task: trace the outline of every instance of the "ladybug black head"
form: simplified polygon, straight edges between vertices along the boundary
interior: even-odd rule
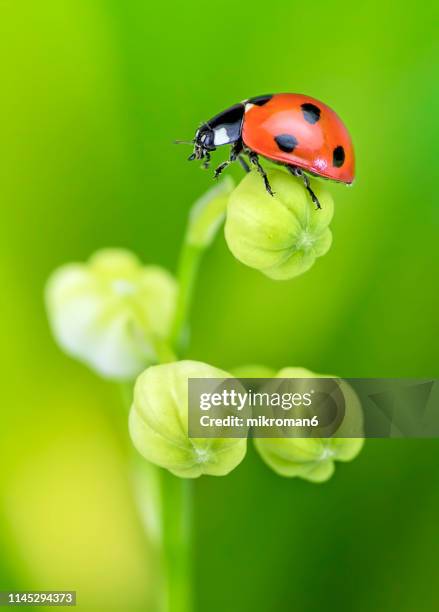
[[[211,127],[204,123],[197,131],[195,137],[194,142],[201,147],[210,151],[215,150],[214,139],[215,141],[215,131]]]
[[[216,150],[215,149],[214,141],[215,137],[215,133],[213,129],[207,124],[203,124],[197,131],[193,140],[194,144],[194,151],[188,159],[191,161],[195,159],[203,159],[208,152]]]
[[[224,145],[231,145],[241,141],[241,135],[245,106],[242,102],[223,111],[208,121],[202,124],[197,131],[193,140],[194,146],[194,150],[189,159],[190,160],[206,158],[208,164],[210,157],[210,152],[215,151],[217,147]]]

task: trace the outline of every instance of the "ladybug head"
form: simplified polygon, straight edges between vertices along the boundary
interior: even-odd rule
[[[195,159],[203,159],[209,151],[215,151],[214,139],[215,141],[215,131],[207,124],[203,124],[197,131],[193,140],[194,146],[193,152],[188,159],[191,161]]]

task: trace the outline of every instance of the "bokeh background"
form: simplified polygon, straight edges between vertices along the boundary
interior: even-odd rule
[[[123,246],[174,271],[189,207],[211,184],[210,176],[185,160],[189,151],[171,144],[174,138],[190,138],[200,122],[237,101],[256,94],[287,91],[309,93],[334,107],[350,128],[357,149],[358,179],[353,189],[329,186],[336,200],[333,247],[305,276],[278,284],[234,261],[220,235],[204,261],[192,315],[193,333],[189,356],[226,368],[253,361],[276,367],[291,365],[346,376],[438,377],[438,242],[439,212],[437,189],[439,125],[437,3],[286,1],[158,3],[141,0],[46,0],[26,2],[0,2],[0,194],[2,210],[0,229],[2,380],[0,447],[0,588],[5,589],[77,589],[80,610],[150,610],[155,568],[132,500],[126,467],[129,445],[119,389],[61,354],[50,336],[43,305],[44,281],[55,267],[70,260],[83,260],[101,246]],[[195,484],[196,610],[214,612],[357,610],[434,611],[438,604],[437,560],[439,556],[439,440],[368,441],[358,460],[338,468],[330,483],[318,485],[275,477],[250,450],[247,460],[226,479],[203,478]]]

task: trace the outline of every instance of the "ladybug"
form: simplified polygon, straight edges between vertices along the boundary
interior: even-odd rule
[[[245,155],[262,177],[267,191],[270,195],[274,195],[268,180],[266,173],[259,160],[259,155],[283,166],[293,175],[301,178],[313,202],[320,208],[320,204],[309,183],[308,174],[348,184],[353,183],[355,162],[352,142],[347,129],[337,114],[325,104],[309,96],[300,94],[282,93],[284,94],[264,95],[250,98],[225,110],[200,126],[191,142],[195,147],[188,160],[204,160],[204,167],[208,169],[212,152],[219,146],[231,145],[230,157],[216,168],[214,175],[216,179],[228,165],[238,159],[248,172],[249,168],[242,156]]]

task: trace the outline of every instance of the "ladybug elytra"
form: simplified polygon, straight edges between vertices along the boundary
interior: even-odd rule
[[[215,179],[231,163],[238,159],[248,171],[248,167],[242,156],[245,155],[262,176],[268,194],[273,195],[267,176],[259,160],[259,155],[286,167],[291,174],[301,178],[313,202],[320,208],[319,201],[311,188],[307,174],[313,175],[348,184],[353,182],[355,165],[353,145],[349,133],[338,115],[324,103],[306,95],[285,93],[285,94],[264,95],[250,98],[225,110],[200,126],[193,139],[194,149],[188,160],[204,160],[204,167],[209,168],[211,154],[218,146],[231,145],[230,158],[215,169]]]

